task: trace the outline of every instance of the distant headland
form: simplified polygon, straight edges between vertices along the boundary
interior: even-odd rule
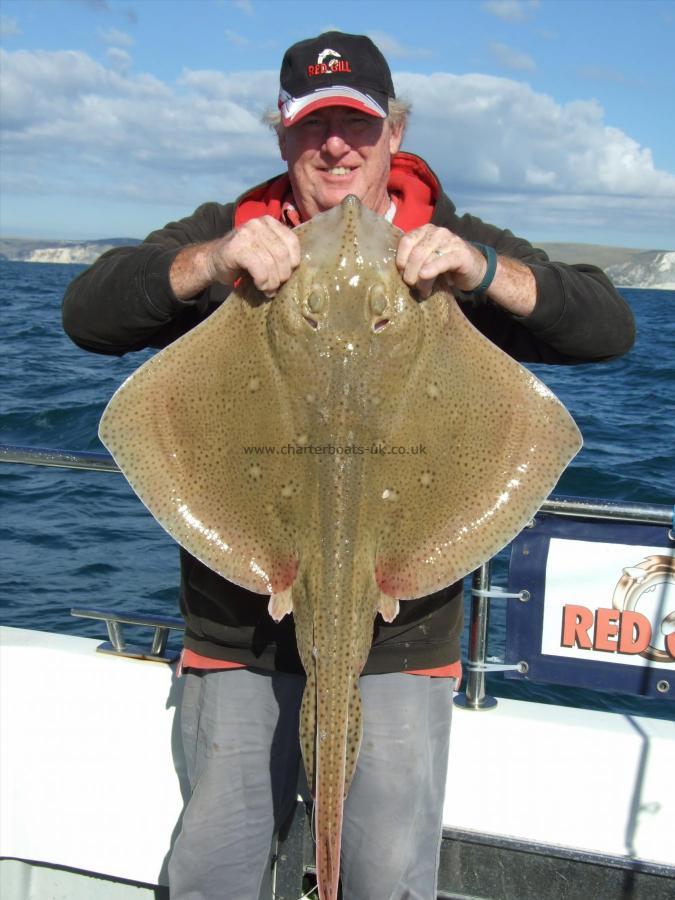
[[[0,260],[43,263],[81,264],[88,265],[92,263],[103,253],[114,247],[136,245],[141,241],[131,238],[110,238],[87,241],[48,239],[0,238]]]
[[[650,289],[675,290],[675,250],[645,250],[588,244],[535,242],[536,245],[545,250],[551,259],[566,263],[587,263],[599,266],[605,270],[617,286]],[[140,241],[132,238],[112,238],[87,241],[77,241],[13,238],[0,238],[0,260],[42,263],[91,264],[104,252],[115,247],[135,245]]]

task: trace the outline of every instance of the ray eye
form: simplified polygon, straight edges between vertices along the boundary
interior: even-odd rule
[[[325,294],[320,288],[313,288],[307,297],[306,304],[310,312],[319,313],[323,308],[325,304]]]
[[[373,331],[377,333],[383,330],[389,323],[389,319],[381,319],[376,322],[373,326]]]
[[[383,285],[377,284],[371,290],[369,299],[371,312],[375,315],[380,316],[384,313],[387,306],[388,301]]]

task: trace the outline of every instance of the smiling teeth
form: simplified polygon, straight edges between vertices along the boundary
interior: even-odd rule
[[[345,175],[350,174],[351,170],[350,168],[342,167],[335,167],[328,170],[328,174],[333,175]]]

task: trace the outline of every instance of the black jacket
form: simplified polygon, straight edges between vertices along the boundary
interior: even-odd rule
[[[207,317],[228,296],[229,288],[215,284],[191,301],[177,300],[169,285],[169,271],[176,254],[186,245],[212,240],[231,231],[236,204],[206,203],[191,216],[151,233],[140,246],[112,249],[70,284],[62,304],[65,330],[79,347],[98,353],[119,355],[148,346],[162,348]],[[614,358],[629,350],[634,340],[634,321],[630,310],[601,270],[589,265],[570,266],[549,261],[545,253],[520,238],[469,215],[458,217],[451,199],[440,192],[431,223],[448,228],[462,238],[491,245],[500,254],[526,262],[533,271],[537,286],[537,304],[530,317],[515,317],[491,303],[466,295],[458,296],[464,313],[482,333],[513,357],[523,362],[571,363]],[[181,608],[186,624],[185,646],[205,655],[268,669],[301,672],[291,616],[276,624],[267,613],[268,598],[247,591],[228,582],[181,549]],[[373,646],[363,673],[377,673],[437,667],[457,661],[462,623],[462,584],[455,584],[434,595],[401,604],[401,612],[391,624],[376,617]]]

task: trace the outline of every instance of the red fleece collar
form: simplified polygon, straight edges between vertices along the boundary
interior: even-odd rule
[[[421,158],[412,154],[401,152],[392,157],[392,165],[388,185],[389,192],[396,202],[397,209],[393,224],[405,232],[408,232],[430,222],[437,202],[441,193],[440,184],[435,174]]]
[[[396,205],[395,225],[406,232],[430,222],[434,208],[441,191],[437,177],[421,158],[409,153],[399,152],[393,156],[388,189]],[[288,174],[283,174],[248,191],[237,203],[234,220],[235,228],[252,219],[267,215],[284,222],[284,204],[293,200]]]

